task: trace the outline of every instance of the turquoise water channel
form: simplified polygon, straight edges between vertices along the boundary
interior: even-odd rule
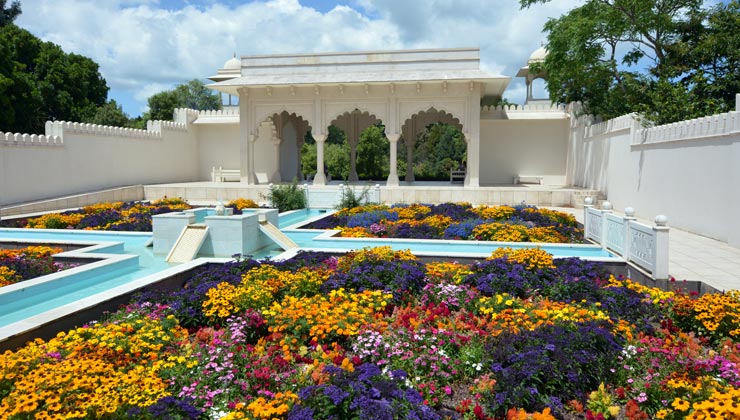
[[[128,233],[70,230],[0,229],[0,241],[32,241],[53,243],[70,243],[92,247],[80,250],[84,255],[108,254],[108,261],[95,263],[47,276],[47,280],[31,280],[0,288],[0,328],[78,301],[163,271],[175,266],[164,261],[166,255],[155,255],[149,245],[152,233]],[[499,247],[524,248],[529,246],[515,243],[499,243],[479,241],[416,240],[392,239],[334,238],[329,231],[297,229],[300,224],[325,216],[328,212],[320,209],[306,209],[279,215],[279,223],[282,231],[302,248],[316,250],[347,250],[378,246],[390,246],[396,250],[408,249],[420,255],[439,255],[457,257],[483,258]],[[541,247],[555,257],[578,257],[587,259],[617,261],[616,257],[599,247],[591,245],[556,245],[548,244]],[[253,257],[257,259],[279,255],[283,251],[276,246],[256,253]]]

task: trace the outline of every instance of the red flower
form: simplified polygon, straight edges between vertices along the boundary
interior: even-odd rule
[[[481,419],[483,420],[486,418],[483,412],[483,408],[480,405],[476,403],[473,412],[477,419]]]

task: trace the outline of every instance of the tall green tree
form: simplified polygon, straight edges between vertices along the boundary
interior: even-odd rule
[[[380,180],[385,178],[389,172],[389,142],[385,136],[383,125],[377,124],[369,127],[362,131],[357,147],[356,169],[359,178],[362,179]]]
[[[131,121],[126,113],[125,114],[122,108],[116,101],[111,99],[110,101],[99,107],[93,117],[89,122],[95,124],[120,127],[131,126]]]
[[[179,107],[179,101],[177,95],[173,89],[169,91],[164,91],[153,95],[149,97],[147,102],[148,104],[149,110],[144,117],[145,120],[173,120],[174,109]]]
[[[172,120],[175,108],[186,108],[198,110],[216,110],[222,108],[220,97],[208,88],[198,78],[177,86],[172,90],[165,91],[155,94],[148,98],[149,112],[146,114],[144,119],[159,120]]]
[[[429,125],[426,130],[420,133],[415,144],[414,161],[415,159],[414,174],[415,178],[421,180],[448,180],[452,169],[456,169],[465,163],[466,157],[466,146],[462,134],[458,128],[444,123],[435,123]]]
[[[42,41],[27,31],[11,24],[0,27],[0,106],[0,131],[12,131],[32,133],[41,133],[46,120],[87,121],[93,117],[98,107],[105,103],[108,90],[106,82],[100,74],[98,65],[90,59],[76,54],[67,54],[56,44]]]
[[[547,73],[549,94],[555,101],[566,103],[580,100],[585,112],[610,118],[631,112],[640,112],[649,120],[656,123],[665,123],[725,110],[730,101],[726,90],[735,86],[729,70],[736,68],[736,49],[720,48],[720,43],[734,40],[737,33],[737,0],[709,9],[702,8],[702,0],[585,0],[584,4],[558,18],[549,20],[544,28],[548,35],[548,56],[541,65],[535,65],[534,70],[542,69]],[[716,72],[712,83],[704,83],[709,80],[707,71],[715,63],[722,63],[726,71]],[[520,0],[523,8],[551,0]],[[720,84],[722,92],[706,86]]]
[[[13,1],[6,9],[6,0],[0,0],[0,27],[12,24],[15,19],[22,13],[20,2],[17,0]]]

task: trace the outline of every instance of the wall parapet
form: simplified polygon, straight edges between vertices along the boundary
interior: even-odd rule
[[[240,114],[239,111],[239,107],[227,109],[217,110],[194,111],[195,113],[194,123],[197,124],[220,123],[225,123],[229,122],[234,123],[238,123]]]
[[[551,119],[566,118],[567,114],[565,106],[557,104],[548,104],[509,105],[499,106],[481,106],[481,118],[494,119]]]
[[[585,134],[585,138],[595,137],[601,135],[629,129],[633,127],[635,119],[635,114],[629,114],[598,123],[597,124],[587,125]]]
[[[24,134],[7,132],[7,133],[0,132],[0,145],[9,146],[62,146],[65,145],[61,136],[53,135]]]
[[[47,121],[46,126],[46,134],[62,137],[65,132],[72,133],[84,134],[102,136],[113,136],[137,138],[157,138],[161,137],[161,130],[155,131],[146,130],[93,124],[64,121]]]
[[[632,145],[642,145],[684,140],[689,140],[720,137],[740,133],[740,110],[673,123],[649,128],[639,129],[633,136],[632,141]]]
[[[535,104],[521,105],[511,104],[513,105],[493,106],[482,106],[481,109],[482,112],[531,112],[564,112],[566,109],[564,105],[558,104]]]

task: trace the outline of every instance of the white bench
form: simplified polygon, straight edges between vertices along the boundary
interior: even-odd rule
[[[237,182],[241,180],[241,175],[239,169],[224,169],[221,166],[217,167],[214,166],[212,169],[212,182],[220,182],[235,181]]]
[[[514,177],[514,184],[525,184],[523,183],[532,184],[537,184],[541,185],[544,184],[544,176],[528,175],[518,175]]]
[[[463,183],[465,180],[465,174],[466,174],[465,170],[451,170],[450,173],[450,182],[453,183],[458,182]]]

